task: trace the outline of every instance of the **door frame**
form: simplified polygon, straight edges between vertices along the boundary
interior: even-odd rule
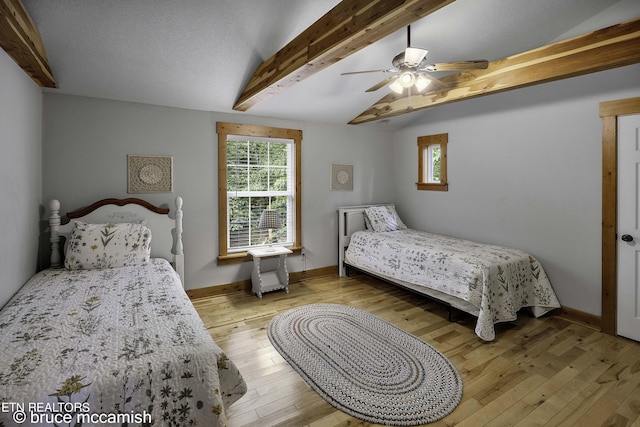
[[[617,177],[618,173],[617,154],[618,133],[617,122],[617,116],[640,113],[640,97],[619,100],[600,103],[599,115],[602,121],[602,290],[601,331],[616,336],[617,306],[617,206],[618,194]]]

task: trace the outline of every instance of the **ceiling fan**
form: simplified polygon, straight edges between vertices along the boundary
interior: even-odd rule
[[[476,60],[429,64],[426,59],[428,51],[426,49],[411,47],[410,26],[407,26],[407,48],[402,52],[395,56],[392,61],[394,68],[390,69],[369,70],[365,71],[345,72],[340,75],[346,75],[370,73],[392,73],[394,74],[366,90],[366,92],[373,92],[387,85],[392,90],[398,94],[402,94],[406,87],[410,96],[411,90],[413,87],[419,92],[423,92],[429,85],[432,90],[438,90],[446,88],[446,84],[440,80],[428,74],[437,71],[448,71],[472,69],[486,69],[488,66],[488,60]]]

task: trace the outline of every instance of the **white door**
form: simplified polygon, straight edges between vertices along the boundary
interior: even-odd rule
[[[617,269],[618,273],[617,290],[617,334],[640,342],[640,270],[640,215],[640,115],[618,116],[618,241],[617,245],[618,257]]]

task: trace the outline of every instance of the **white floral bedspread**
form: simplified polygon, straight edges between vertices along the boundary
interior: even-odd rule
[[[166,260],[152,259],[148,265],[87,271],[45,270],[35,275],[7,304],[0,313],[0,426],[31,425],[85,425],[157,425],[162,426],[203,425],[226,425],[225,408],[246,393],[246,385],[237,368],[213,341],[183,289],[178,276]]]
[[[516,320],[518,309],[528,306],[536,317],[561,306],[540,263],[534,257],[520,250],[485,244],[409,229],[381,233],[362,231],[353,234],[344,259],[348,264],[396,279],[437,290],[468,302],[478,308],[479,312],[475,332],[481,338],[488,341],[495,339],[494,323]]]

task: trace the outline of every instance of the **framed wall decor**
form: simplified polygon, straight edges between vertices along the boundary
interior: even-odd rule
[[[353,191],[353,165],[349,164],[331,164],[331,191]]]
[[[173,156],[155,156],[133,155],[127,155],[128,171],[128,193],[167,193],[173,191]]]

